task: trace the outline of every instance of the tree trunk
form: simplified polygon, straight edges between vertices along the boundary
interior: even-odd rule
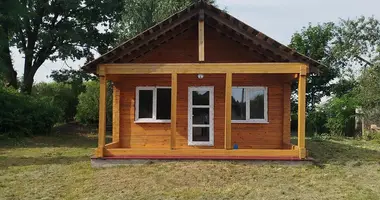
[[[12,61],[11,56],[9,43],[8,38],[8,29],[5,24],[5,26],[3,28],[4,33],[0,33],[2,36],[1,41],[2,39],[1,50],[0,55],[1,55],[0,59],[3,60],[3,64],[5,65],[5,73],[8,84],[6,85],[9,86],[13,87],[16,89],[18,88],[17,81],[17,72],[14,70]]]
[[[23,77],[23,81],[21,89],[21,92],[25,94],[31,94],[33,84],[34,80],[34,76],[38,68],[38,67],[32,65],[32,60],[29,56],[25,56],[24,73]]]
[[[25,94],[29,94],[30,95],[31,93],[34,80],[35,71],[34,73],[30,72],[29,73],[29,74],[24,73],[22,86],[21,88],[21,92]]]

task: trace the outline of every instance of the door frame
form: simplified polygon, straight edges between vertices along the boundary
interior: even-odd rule
[[[191,146],[214,146],[214,86],[192,86],[188,87],[188,145]],[[193,136],[192,132],[193,124],[193,108],[209,108],[209,115],[210,119],[209,121],[209,125],[195,125],[195,127],[209,127],[209,141],[193,141]],[[209,105],[195,105],[194,107],[192,100],[192,95],[193,91],[208,91],[210,92],[209,101]]]

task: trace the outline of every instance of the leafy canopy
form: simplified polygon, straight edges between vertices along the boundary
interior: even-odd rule
[[[331,43],[334,38],[334,23],[325,23],[314,26],[310,24],[299,32],[295,33],[292,37],[291,42],[289,46],[294,49],[298,52],[317,60],[328,67],[321,67],[320,69],[323,76],[309,76],[307,84],[307,106],[308,110],[314,110],[314,105],[320,102],[323,96],[330,95],[331,87],[330,81],[337,77],[338,73],[338,69],[333,66],[334,58],[331,53],[330,46]],[[295,97],[297,87],[296,83],[292,85],[294,97]],[[295,98],[292,98],[293,104],[295,104],[296,100]],[[293,106],[294,109],[297,106]]]
[[[166,18],[175,13],[185,8],[193,2],[196,2],[193,0],[124,0],[124,10],[127,12],[123,12],[121,21],[115,29],[119,34],[119,39],[124,40],[132,37],[154,25],[162,21]],[[215,4],[215,0],[208,0],[208,3]]]
[[[93,54],[91,50],[96,50],[100,52],[106,51],[114,41],[116,35],[111,32],[111,28],[119,21],[122,8],[122,2],[118,0],[16,0],[12,1],[20,8],[15,17],[9,18],[12,23],[13,32],[6,32],[6,38],[10,38],[9,43],[10,47],[16,47],[24,56],[25,63],[23,73],[23,85],[21,90],[26,93],[30,93],[33,82],[34,75],[38,69],[46,60],[67,59],[93,58]],[[9,7],[5,9],[13,9]]]

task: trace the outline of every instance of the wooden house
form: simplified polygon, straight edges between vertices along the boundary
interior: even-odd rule
[[[98,147],[95,153],[97,158],[154,159],[282,159],[287,160],[302,159],[306,158],[305,139],[305,102],[306,80],[309,73],[318,74],[319,63],[283,45],[225,12],[207,3],[200,1],[175,14],[115,48],[84,66],[84,70],[98,75],[100,79],[99,122],[99,130]],[[290,109],[291,85],[292,81],[298,81],[298,145],[290,144]],[[113,81],[113,114],[112,143],[105,144],[106,98],[106,80]]]

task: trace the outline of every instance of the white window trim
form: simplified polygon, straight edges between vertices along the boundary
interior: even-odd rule
[[[248,96],[246,93],[246,89],[245,91],[245,95],[244,95],[246,103],[246,120],[231,120],[232,123],[269,123],[268,118],[268,87],[260,86],[233,86],[232,89],[236,88],[247,89],[251,89],[264,90],[264,119],[250,119],[250,105]]]
[[[157,89],[171,89],[171,87],[157,86],[138,86],[137,88],[136,86],[136,91],[135,110],[135,123],[171,123],[171,122],[170,118],[169,120],[156,119],[157,105]],[[151,90],[153,91],[152,108],[152,118],[139,118],[139,91],[142,90]]]
[[[214,87],[212,86],[204,86],[200,87],[189,87],[188,90],[188,145],[191,146],[214,146]],[[209,115],[210,119],[209,124],[199,125],[193,125],[193,112],[192,114],[193,108],[209,108]],[[193,105],[192,98],[192,92],[195,91],[200,91],[198,90],[203,90],[210,91],[209,105]],[[193,137],[192,130],[193,127],[209,127],[209,141],[193,141]]]

